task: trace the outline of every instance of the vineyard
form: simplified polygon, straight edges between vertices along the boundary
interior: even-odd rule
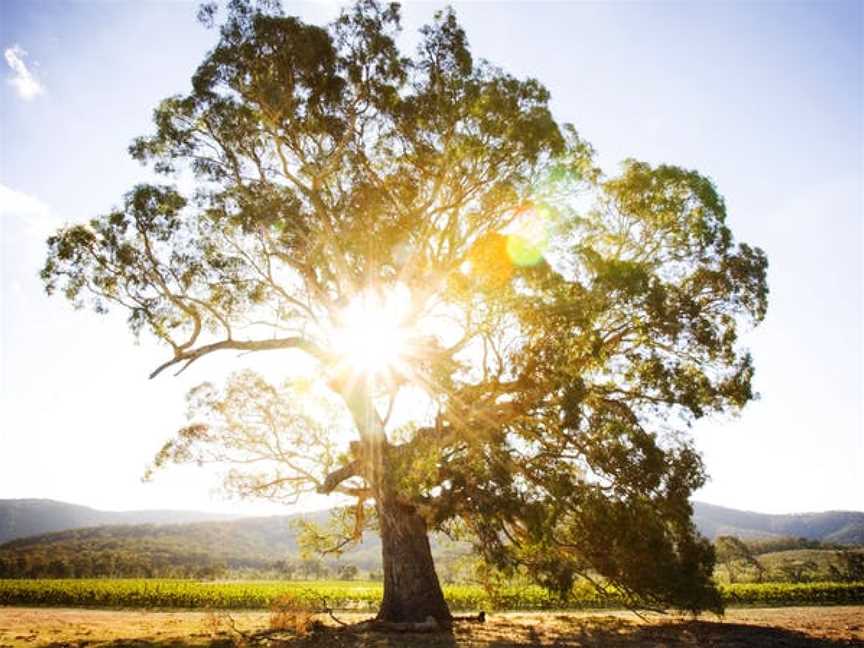
[[[367,581],[312,581],[204,582],[163,579],[59,579],[55,580],[0,580],[0,605],[151,608],[264,609],[277,598],[289,595],[316,605],[324,598],[329,606],[337,609],[367,611],[375,610],[381,598],[381,583]],[[516,610],[591,609],[623,607],[626,601],[613,595],[602,596],[585,582],[575,588],[572,596],[565,602],[537,586],[508,586],[489,593],[478,585],[452,585],[444,587],[445,595],[453,611],[478,610]],[[858,583],[775,583],[722,585],[720,589],[727,606],[835,605],[864,603],[864,582]]]

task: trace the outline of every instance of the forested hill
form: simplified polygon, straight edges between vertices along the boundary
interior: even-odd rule
[[[103,511],[58,501],[56,500],[0,500],[0,544],[7,548],[73,544],[81,548],[106,545],[153,543],[178,549],[197,550],[225,559],[272,560],[297,551],[295,521],[299,515],[247,518],[224,514],[187,511]],[[696,502],[694,518],[701,532],[710,539],[723,535],[733,535],[743,539],[791,537],[840,544],[864,544],[864,513],[849,511],[779,515],[756,513]],[[377,552],[378,538],[367,538],[366,548]],[[317,521],[327,520],[327,511],[310,515]]]
[[[0,501],[0,538],[37,530],[37,534],[11,540],[0,546],[0,576],[85,576],[92,575],[143,576],[212,576],[228,570],[279,570],[300,568],[296,522],[300,515],[176,522],[180,520],[201,519],[208,514],[164,511],[109,513],[53,501],[35,500]],[[712,539],[719,535],[735,535],[743,539],[792,537],[838,544],[864,544],[864,512],[831,512],[794,515],[769,515],[742,511],[696,502],[695,519],[703,534]],[[380,540],[373,534],[366,534],[364,542],[342,555],[341,564],[351,564],[365,571],[380,570]],[[440,563],[460,552],[443,538],[432,537],[433,552]],[[323,511],[305,516],[319,523],[328,520],[329,512]],[[88,525],[92,526],[38,534],[39,529]],[[104,520],[130,522],[126,524],[104,524]],[[153,522],[148,524],[131,524],[142,520]]]
[[[241,524],[240,528],[262,528],[272,525],[279,533],[283,527],[282,521],[292,519],[296,516],[283,516],[255,519],[235,515],[189,511],[154,510],[146,511],[103,511],[83,506],[45,499],[0,499],[0,544],[15,539],[47,534],[57,531],[107,525],[166,524],[179,525],[202,522],[224,522],[229,529],[232,523]],[[696,524],[702,533],[711,539],[719,535],[734,535],[744,539],[779,537],[798,537],[842,544],[864,544],[864,512],[839,511],[778,515],[749,512],[695,501],[694,506]],[[265,538],[268,542],[274,539],[265,533]]]
[[[694,501],[694,519],[702,534],[711,539],[721,535],[730,535],[745,539],[781,537],[791,537],[845,545],[864,544],[864,512],[844,511],[775,515],[743,511]]]
[[[114,511],[103,511],[84,506],[46,499],[0,499],[0,544],[9,540],[71,529],[104,525],[187,523],[194,522],[237,519],[242,516],[225,514],[170,510]]]
[[[177,524],[123,524],[71,529],[11,540],[0,546],[0,577],[73,577],[106,576],[143,577],[212,577],[224,575],[226,571],[293,574],[308,577],[321,577],[348,563],[367,572],[380,570],[381,558],[380,540],[375,534],[366,534],[361,544],[346,552],[341,561],[300,560],[296,523],[300,517],[321,524],[330,520],[329,510],[316,513]]]

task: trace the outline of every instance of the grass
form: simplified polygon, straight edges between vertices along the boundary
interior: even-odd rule
[[[288,594],[314,603],[325,597],[329,606],[343,610],[374,611],[381,599],[382,585],[376,581],[256,581],[210,582],[163,579],[48,579],[42,580],[0,580],[0,605],[55,606],[113,608],[196,609],[267,609],[275,598]],[[454,611],[477,610],[505,610],[598,609],[622,607],[624,601],[613,596],[602,597],[587,582],[576,587],[571,598],[565,602],[537,586],[508,586],[491,595],[477,585],[450,585],[444,587],[445,596]],[[719,586],[727,606],[832,605],[864,603],[864,583],[744,583]]]

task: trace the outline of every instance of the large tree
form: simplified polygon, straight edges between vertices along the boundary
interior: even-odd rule
[[[175,186],[137,185],[116,211],[53,234],[42,276],[49,292],[58,290],[78,305],[125,308],[133,333],[149,332],[170,347],[171,355],[152,376],[218,352],[282,352],[287,380],[275,386],[249,371],[235,374],[222,389],[207,383],[190,394],[193,419],[158,455],[157,461],[235,461],[227,484],[242,494],[288,499],[312,491],[355,497],[355,525],[376,524],[383,542],[384,598],[378,617],[387,620],[449,619],[430,553],[428,531],[443,530],[469,537],[486,560],[506,572],[520,571],[564,593],[580,575],[624,592],[635,604],[718,610],[711,546],[694,531],[688,497],[706,479],[701,461],[684,432],[694,418],[738,409],[751,399],[752,358],[737,347],[738,329],[760,322],[766,310],[766,258],[759,249],[732,242],[723,201],[710,180],[692,170],[627,160],[618,176],[605,177],[595,165],[591,146],[550,114],[547,90],[535,79],[519,80],[473,55],[452,11],[439,12],[421,31],[416,53],[408,58],[397,49],[400,7],[362,0],[325,28],[286,15],[277,4],[231,0],[218,43],[195,72],[190,93],[166,98],[155,111],[155,132],[132,143],[131,155],[170,177],[194,178],[194,195],[184,195]],[[293,366],[301,354],[312,362],[317,380],[297,379]],[[203,6],[201,21],[213,24],[215,8]],[[357,437],[343,443],[346,425]]]

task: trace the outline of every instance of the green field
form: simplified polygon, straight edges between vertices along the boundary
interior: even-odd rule
[[[313,603],[324,597],[332,608],[370,611],[375,610],[381,598],[381,583],[366,581],[292,581],[205,582],[163,579],[70,579],[66,580],[0,580],[0,605],[166,608],[263,609],[286,593]],[[565,603],[537,586],[508,586],[491,597],[477,585],[452,585],[443,587],[452,610],[494,610],[593,609],[625,606],[623,599],[613,596],[602,597],[586,583],[576,587],[572,597]],[[864,583],[765,583],[724,585],[719,587],[728,606],[747,605],[759,606],[864,604]]]

